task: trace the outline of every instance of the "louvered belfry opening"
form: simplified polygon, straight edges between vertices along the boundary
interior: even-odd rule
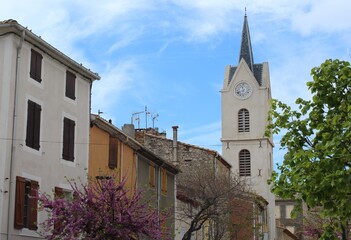
[[[249,111],[246,109],[240,109],[238,113],[238,131],[241,132],[249,132],[250,130],[250,126]]]
[[[248,150],[244,149],[239,152],[239,172],[240,176],[251,176],[251,161],[250,152]]]

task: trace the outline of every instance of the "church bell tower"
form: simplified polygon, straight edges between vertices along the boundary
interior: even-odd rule
[[[222,99],[222,155],[232,165],[233,173],[247,179],[255,193],[263,198],[268,202],[267,209],[267,216],[264,220],[263,229],[264,239],[274,240],[275,236],[275,200],[274,196],[270,191],[270,186],[266,183],[270,177],[273,166],[272,162],[273,146],[272,138],[264,137],[265,129],[268,123],[268,112],[270,107],[271,91],[268,62],[256,64],[254,61],[247,16],[245,12],[241,41],[239,60],[237,66],[226,66],[223,87],[221,91]]]

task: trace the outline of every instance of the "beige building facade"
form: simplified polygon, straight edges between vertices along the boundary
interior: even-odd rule
[[[267,211],[267,215],[264,221],[263,235],[265,239],[273,240],[275,237],[275,219],[274,215],[275,205],[275,200],[274,196],[270,191],[270,187],[267,183],[272,171],[273,165],[273,143],[272,138],[264,137],[265,129],[268,123],[268,114],[270,106],[271,94],[270,80],[268,63],[264,62],[259,64],[254,63],[249,30],[247,17],[245,14],[241,43],[239,62],[238,66],[226,66],[223,87],[221,91],[222,97],[222,155],[232,166],[233,173],[247,179],[251,184],[252,188],[256,194],[262,197],[268,202]]]
[[[0,22],[0,154],[0,239],[35,239],[40,238],[40,223],[45,220],[46,214],[37,211],[37,201],[29,196],[36,196],[37,191],[51,193],[55,187],[70,191],[70,187],[65,177],[86,179],[88,165],[90,110],[90,100],[92,83],[100,77],[68,57],[36,35],[13,20]]]

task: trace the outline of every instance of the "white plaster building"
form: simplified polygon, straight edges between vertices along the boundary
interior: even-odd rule
[[[263,197],[268,203],[266,216],[263,216],[264,226],[264,239],[269,239],[271,240],[275,238],[275,219],[274,215],[275,203],[274,195],[270,191],[270,187],[267,183],[272,171],[272,158],[273,144],[272,139],[264,136],[265,128],[268,123],[268,113],[270,106],[271,94],[268,62],[257,64],[254,63],[249,30],[246,13],[245,15],[242,35],[239,62],[238,66],[226,66],[222,94],[222,155],[232,166],[233,172],[238,174],[251,182],[253,190],[259,195]]]
[[[36,232],[41,230],[37,225],[45,219],[45,214],[36,210],[37,204],[36,200],[27,196],[35,194],[37,188],[42,192],[51,193],[55,187],[63,191],[70,191],[65,177],[86,179],[88,163],[90,108],[91,87],[94,80],[100,79],[100,77],[68,57],[36,35],[13,20],[0,21],[0,170],[0,239],[34,239],[40,237]]]

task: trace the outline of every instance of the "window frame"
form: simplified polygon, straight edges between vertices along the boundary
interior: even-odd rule
[[[31,53],[30,70],[30,77],[36,81],[40,83],[42,82],[41,74],[42,70],[42,62],[43,56],[37,51],[33,49],[31,49]]]
[[[251,176],[251,155],[250,151],[246,149],[242,149],[241,151],[240,149],[238,156],[239,154],[239,176],[245,176],[243,177]]]
[[[238,111],[238,131],[239,133],[250,132],[250,116],[249,111],[245,108],[243,108]]]
[[[39,185],[37,181],[24,178],[25,177],[16,176],[16,183],[15,202],[15,206],[14,229],[20,229],[27,228],[31,230],[37,230],[38,208],[38,198],[37,200]]]

